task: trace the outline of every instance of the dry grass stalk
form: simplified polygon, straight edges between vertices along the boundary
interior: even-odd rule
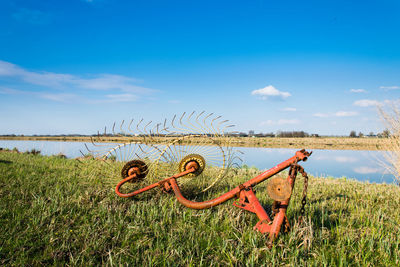
[[[399,105],[392,104],[386,108],[378,107],[379,113],[385,125],[390,132],[389,136],[385,145],[384,146],[385,153],[384,154],[386,162],[382,163],[383,167],[387,169],[390,173],[394,175],[397,184],[400,186],[400,109]]]

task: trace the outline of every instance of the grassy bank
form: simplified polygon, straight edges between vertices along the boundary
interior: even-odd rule
[[[188,209],[179,204],[173,196],[155,191],[138,199],[123,199],[116,196],[111,186],[102,179],[102,171],[95,160],[83,164],[75,160],[5,152],[0,152],[0,265],[35,265],[48,264],[91,265],[108,264],[112,265],[127,264],[139,266],[144,265],[202,265],[206,266],[247,265],[260,266],[264,265],[329,266],[400,266],[400,192],[398,187],[391,185],[362,183],[344,179],[310,178],[307,223],[301,226],[295,226],[289,234],[281,234],[272,250],[265,246],[266,237],[252,230],[257,221],[256,216],[232,206],[231,201],[211,209],[199,211]],[[254,176],[258,171],[254,169],[240,169],[237,174],[208,194],[200,196],[198,201],[224,192],[225,188],[236,185],[246,177]],[[302,179],[299,178],[288,214],[289,220],[293,223],[299,214]],[[262,203],[271,204],[267,196],[265,184],[257,186],[257,195]]]
[[[369,137],[361,138],[339,137],[316,137],[294,138],[266,137],[253,138],[251,137],[230,137],[229,141],[232,146],[245,147],[256,147],[279,148],[293,148],[300,149],[305,147],[309,149],[322,149],[345,150],[382,150],[387,149],[388,138],[382,138]],[[74,136],[67,136],[63,137],[57,136],[26,136],[6,137],[2,136],[0,140],[26,140],[59,141],[73,141],[86,142],[90,143],[90,137]],[[137,137],[121,137],[116,136],[112,137],[101,137],[98,141],[105,142],[122,142],[133,141],[142,142],[144,139]],[[173,140],[173,138],[157,137],[151,140],[156,143],[167,143]],[[204,140],[199,139],[199,142],[204,144]]]

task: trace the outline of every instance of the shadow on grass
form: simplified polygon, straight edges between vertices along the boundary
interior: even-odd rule
[[[0,158],[0,163],[9,164],[14,163],[11,161],[5,160],[1,160]]]

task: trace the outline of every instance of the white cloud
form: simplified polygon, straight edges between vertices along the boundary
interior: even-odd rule
[[[349,111],[339,111],[335,113],[335,116],[340,117],[349,117],[358,115],[358,113],[357,112]]]
[[[258,95],[262,97],[262,99],[266,100],[269,97],[277,98],[281,99],[285,99],[292,95],[288,92],[284,92],[277,90],[274,86],[270,85],[260,89],[254,90],[251,93],[251,95]]]
[[[297,110],[296,108],[294,108],[288,107],[281,110],[286,111],[293,112]]]
[[[137,96],[132,94],[111,94],[106,96],[109,100],[109,102],[133,102],[137,100]]]
[[[366,93],[366,90],[362,89],[350,89],[350,92],[355,93]]]
[[[77,99],[77,96],[73,94],[67,94],[61,93],[61,94],[43,93],[39,93],[38,96],[42,98],[58,102],[70,102]]]
[[[343,163],[353,163],[358,161],[358,159],[354,157],[341,156],[338,156],[334,157],[334,159],[336,162]]]
[[[260,123],[260,126],[271,125],[282,125],[295,124],[299,124],[300,122],[300,120],[296,119],[281,119],[277,120],[270,120],[264,121]]]
[[[0,94],[12,95],[19,94],[22,92],[22,91],[9,88],[4,87],[0,87]]]
[[[33,94],[42,98],[60,102],[70,101],[78,95],[71,94],[74,90],[80,94],[84,93],[83,89],[89,90],[108,91],[113,93],[101,96],[102,99],[98,99],[84,100],[87,102],[96,103],[104,101],[109,102],[129,102],[137,100],[139,94],[146,94],[156,91],[151,89],[145,88],[134,84],[137,80],[126,76],[111,74],[101,74],[94,77],[84,78],[76,75],[47,72],[29,71],[9,62],[0,60],[0,77],[6,77],[14,79],[16,82],[46,87],[49,88],[40,92],[15,90],[7,88],[1,88],[0,93],[5,94],[14,94],[18,93],[29,94]],[[53,93],[55,88],[58,93]],[[82,97],[78,98],[82,100],[86,98]],[[44,92],[49,90],[52,92]]]
[[[358,100],[353,103],[353,105],[361,107],[363,107],[376,106],[382,104],[379,101],[366,99],[361,99],[363,100]]]
[[[380,86],[380,89],[389,90],[396,90],[400,89],[400,86]]]
[[[132,78],[120,75],[108,74],[101,74],[94,78],[82,78],[78,76],[69,74],[61,74],[49,72],[40,72],[28,71],[14,64],[0,60],[0,76],[7,76],[16,78],[31,84],[55,88],[60,88],[74,86],[85,89],[102,90],[120,90],[126,92],[135,92],[148,93],[154,91],[150,89],[134,85],[133,82],[138,81]]]
[[[318,117],[322,118],[329,117],[329,114],[323,113],[314,113],[313,115],[314,117]]]
[[[352,170],[355,172],[361,174],[367,174],[376,173],[380,172],[380,169],[376,168],[374,168],[367,166],[359,166],[361,167],[357,167]]]

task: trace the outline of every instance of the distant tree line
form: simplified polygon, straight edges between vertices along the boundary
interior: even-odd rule
[[[386,128],[383,132],[379,133],[376,134],[376,135],[372,132],[371,132],[367,135],[365,135],[361,132],[360,131],[357,135],[356,131],[352,130],[349,135],[349,137],[355,138],[370,137],[387,138],[391,137],[390,136],[390,131],[387,129]]]

